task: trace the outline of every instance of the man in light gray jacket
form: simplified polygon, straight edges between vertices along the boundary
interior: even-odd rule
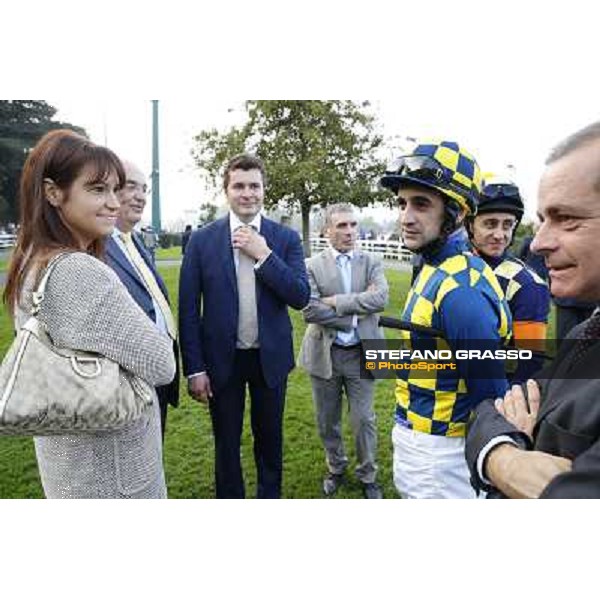
[[[331,246],[306,262],[311,290],[311,300],[302,313],[308,325],[303,341],[298,363],[310,373],[319,434],[325,449],[328,472],[323,482],[323,491],[328,496],[333,495],[343,483],[348,459],[344,449],[341,430],[342,397],[344,388],[349,402],[350,418],[355,440],[358,464],[355,473],[362,484],[365,498],[378,499],[383,496],[376,480],[376,451],[377,447],[376,420],[373,408],[374,379],[360,379],[361,339],[383,339],[376,313],[383,311],[388,300],[388,286],[380,259],[356,248],[357,230],[357,218],[353,205],[340,203],[328,206],[326,213],[326,230]]]

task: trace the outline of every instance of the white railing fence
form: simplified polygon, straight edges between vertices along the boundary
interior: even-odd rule
[[[357,246],[364,251],[380,254],[384,260],[396,261],[410,265],[412,259],[413,253],[404,247],[401,242],[397,241],[377,240],[357,240]],[[314,254],[328,247],[328,238],[310,237],[311,254]]]
[[[16,242],[16,235],[14,234],[0,233],[0,249],[4,249],[13,247]]]

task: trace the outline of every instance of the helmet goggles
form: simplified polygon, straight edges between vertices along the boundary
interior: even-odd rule
[[[459,205],[466,208],[471,212],[469,204],[464,197],[471,194],[462,186],[456,182],[451,171],[443,166],[439,161],[430,156],[416,154],[398,157],[389,164],[381,181],[382,186],[397,192],[401,184],[413,182],[434,189],[453,200],[458,201]]]
[[[492,199],[496,199],[504,197],[509,198],[520,198],[519,188],[513,184],[487,184],[483,188],[480,196]]]

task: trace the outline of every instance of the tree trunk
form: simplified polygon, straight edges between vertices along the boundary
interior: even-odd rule
[[[311,257],[310,238],[310,210],[311,206],[307,203],[301,203],[302,227],[303,244],[304,248],[305,257]]]

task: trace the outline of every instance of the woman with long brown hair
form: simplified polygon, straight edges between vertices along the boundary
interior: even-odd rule
[[[172,343],[168,337],[161,334],[133,300],[112,270],[102,262],[103,240],[113,230],[119,207],[116,191],[126,182],[123,167],[114,153],[71,131],[57,130],[45,135],[30,153],[23,168],[20,192],[20,226],[16,245],[9,269],[4,298],[19,327],[28,318],[32,307],[32,293],[49,261],[58,254],[67,253],[56,265],[48,282],[39,317],[56,345],[105,355],[155,386],[171,382],[175,371]],[[36,437],[34,443],[43,488],[47,498],[166,498],[158,404],[155,398],[153,409],[126,427],[108,432]]]

